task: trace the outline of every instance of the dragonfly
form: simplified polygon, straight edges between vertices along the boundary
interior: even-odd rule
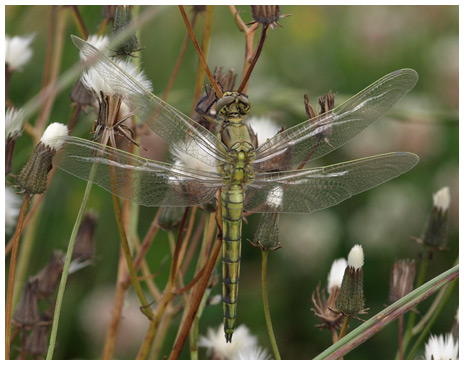
[[[226,91],[216,102],[217,133],[211,132],[146,89],[93,46],[73,35],[73,41],[85,56],[94,60],[93,66],[116,93],[127,96],[125,101],[139,119],[167,143],[174,158],[169,162],[155,161],[95,142],[67,135],[56,163],[59,168],[82,179],[90,181],[118,196],[144,206],[181,207],[200,205],[220,197],[222,213],[222,272],[223,319],[226,342],[231,342],[236,323],[241,251],[243,211],[262,213],[309,213],[336,205],[352,196],[384,183],[408,171],[419,162],[418,156],[408,152],[392,152],[322,167],[305,167],[306,163],[321,157],[345,144],[384,114],[416,85],[419,76],[413,69],[401,69],[386,75],[334,109],[280,132],[259,145],[252,129],[244,121],[251,108],[247,94]],[[185,156],[196,161],[196,166],[189,165]]]

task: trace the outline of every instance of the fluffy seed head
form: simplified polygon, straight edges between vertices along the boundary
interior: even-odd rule
[[[21,131],[22,125],[24,118],[24,114],[22,109],[8,108],[5,115],[5,130],[6,138],[10,138],[16,135]]]
[[[342,284],[343,276],[347,265],[347,261],[345,258],[341,258],[334,261],[328,276],[328,292],[330,293],[331,289],[335,287],[341,287],[341,282]]]
[[[89,35],[87,42],[105,54],[108,54],[108,50],[107,48],[109,41],[108,37],[106,36],[93,35]],[[87,58],[80,50],[79,55],[81,59],[81,60],[85,61]]]
[[[59,123],[53,123],[48,126],[43,135],[40,141],[45,145],[55,150],[59,150],[63,144],[64,140],[60,138],[68,135],[68,129],[66,125]]]
[[[17,194],[16,194],[12,188],[6,186],[5,191],[5,230],[7,234],[11,233],[16,225],[17,220],[20,210],[21,200]]]
[[[364,262],[364,257],[363,250],[361,245],[355,245],[351,250],[348,256],[348,266],[350,266],[354,268],[354,269],[358,269],[362,267]]]
[[[433,195],[433,198],[434,206],[443,211],[444,211],[448,210],[450,203],[450,194],[449,187],[443,187],[443,188],[439,190],[436,194]]]
[[[425,346],[425,356],[426,360],[458,360],[458,354],[459,346],[458,342],[455,343],[451,334],[447,334],[445,339],[442,334],[439,336],[431,335],[428,342]]]
[[[259,118],[257,117],[253,117],[249,119],[248,123],[257,135],[258,139],[258,145],[261,145],[271,138],[276,134],[277,134],[280,128],[276,122],[269,118],[263,117]]]
[[[21,70],[24,65],[32,58],[33,52],[30,47],[31,44],[36,34],[30,34],[22,37],[20,36],[9,37],[8,34],[5,38],[5,62],[8,66],[10,70]]]

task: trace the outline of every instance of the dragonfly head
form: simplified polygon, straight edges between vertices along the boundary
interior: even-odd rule
[[[216,104],[216,109],[217,115],[220,119],[227,120],[231,122],[241,122],[243,116],[247,114],[250,110],[250,103],[246,94],[235,92],[225,92],[222,98],[219,99]]]

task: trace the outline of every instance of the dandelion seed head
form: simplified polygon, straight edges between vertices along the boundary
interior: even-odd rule
[[[21,131],[22,125],[24,118],[24,114],[22,109],[8,108],[5,115],[5,130],[6,138],[8,138],[12,137],[16,135]]]
[[[345,258],[341,258],[334,261],[328,276],[328,292],[330,292],[332,288],[337,287],[341,287],[341,285],[346,267],[347,265],[347,261]]]
[[[446,186],[441,189],[435,194],[434,193],[433,198],[434,206],[443,211],[444,211],[448,210],[450,203],[450,192],[449,187]]]
[[[64,141],[61,137],[68,136],[68,129],[66,125],[59,123],[51,123],[47,128],[42,136],[40,141],[44,144],[53,149],[59,150],[64,142]]]
[[[258,145],[261,145],[278,133],[280,126],[276,122],[269,118],[265,117],[253,117],[248,120],[248,123],[257,135],[258,139]]]
[[[25,36],[15,36],[11,37],[6,34],[5,41],[5,62],[8,66],[10,70],[22,70],[22,67],[32,58],[33,52],[30,46],[36,34],[30,34]]]
[[[234,360],[269,360],[270,356],[267,350],[258,346],[248,346],[243,349],[241,349],[233,359]]]
[[[458,354],[459,346],[458,342],[454,342],[453,338],[451,334],[447,334],[445,339],[442,335],[438,336],[432,335],[430,336],[429,340],[425,346],[425,358],[428,360],[458,360]]]
[[[269,193],[266,201],[269,206],[273,208],[277,208],[281,206],[284,194],[283,189],[281,186],[275,186]]]
[[[204,151],[197,143],[190,143],[187,147],[186,142],[182,141],[175,145],[171,146],[170,151],[175,159],[175,166],[179,166],[188,168],[194,170],[199,170],[209,172],[217,172],[217,166],[212,166],[202,161],[209,160],[211,157],[208,152]]]
[[[244,324],[235,329],[232,343],[227,343],[224,336],[223,326],[221,325],[215,330],[208,327],[207,336],[201,336],[198,343],[199,346],[207,348],[208,353],[212,355],[214,359],[220,359],[224,360],[231,359],[236,359],[240,351],[243,351],[250,347],[257,347],[257,337],[252,335],[249,330]]]
[[[12,232],[16,225],[18,216],[20,211],[21,200],[11,187],[6,187],[5,190],[5,230],[8,234]]]
[[[354,269],[358,269],[362,267],[364,263],[364,257],[363,250],[361,245],[355,245],[351,250],[348,256],[348,265],[354,268]]]
[[[108,54],[108,50],[107,48],[109,41],[108,37],[103,35],[89,35],[87,42],[105,54]],[[88,60],[87,59],[87,57],[83,54],[82,50],[81,52],[80,50],[79,55],[82,61]]]

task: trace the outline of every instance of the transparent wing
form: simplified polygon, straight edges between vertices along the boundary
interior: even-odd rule
[[[139,117],[141,121],[147,125],[158,135],[171,146],[198,159],[211,166],[216,166],[219,161],[223,162],[227,160],[225,155],[217,146],[222,143],[213,134],[190,118],[148,91],[134,79],[94,47],[76,36],[72,36],[72,40],[85,56],[95,63],[91,64],[114,91],[123,97]]]
[[[352,196],[374,187],[398,176],[406,172],[416,165],[419,160],[416,154],[401,152],[394,152],[318,168],[270,173],[260,173],[256,175],[256,180],[245,189],[245,209],[249,211],[262,212],[273,211],[295,213],[309,213],[338,204]]]
[[[343,145],[388,111],[393,105],[412,89],[418,80],[418,75],[413,69],[401,69],[386,75],[341,105],[322,115],[311,119],[278,134],[266,142],[257,149],[255,163],[257,172],[266,170],[266,166],[279,164],[281,169],[287,167],[298,168],[299,164],[318,158]]]
[[[210,201],[214,197],[217,190],[222,184],[222,179],[218,174],[201,171],[195,171],[176,165],[168,164],[142,158],[126,152],[83,139],[69,136],[59,139],[64,142],[53,163],[63,170],[82,179],[90,181],[123,198],[131,200],[140,205],[149,206],[187,206],[196,205]]]

